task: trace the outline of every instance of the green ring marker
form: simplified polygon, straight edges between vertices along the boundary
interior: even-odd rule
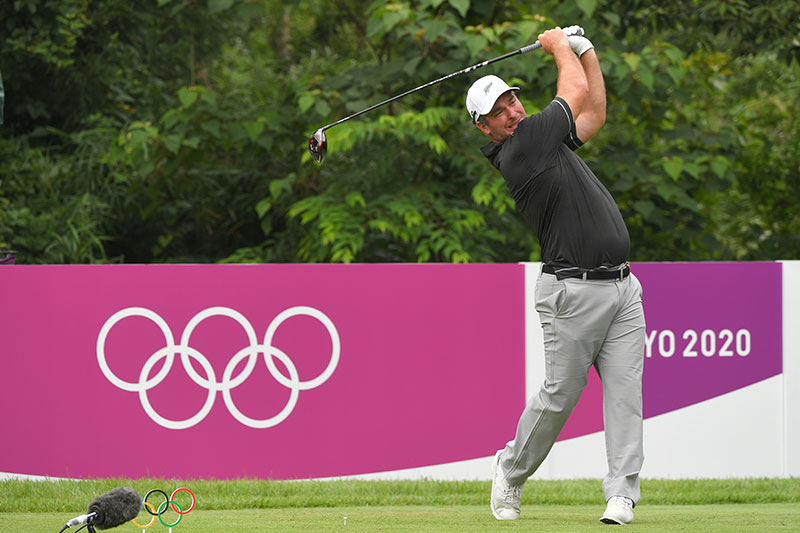
[[[159,505],[157,511],[157,515],[160,522],[166,527],[170,528],[178,525],[181,520],[183,515],[181,514],[182,510],[181,506],[176,502],[171,500],[168,500]],[[166,510],[166,509],[169,504],[172,504],[173,506],[177,506],[179,515],[177,520],[174,523],[170,524],[165,523],[162,518],[162,512]],[[164,508],[162,511],[162,507]]]

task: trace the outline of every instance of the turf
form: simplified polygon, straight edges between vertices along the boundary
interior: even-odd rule
[[[279,532],[339,532],[344,533],[379,532],[426,532],[449,533],[532,531],[565,532],[608,531],[610,527],[599,522],[603,507],[585,505],[525,507],[521,519],[515,522],[498,522],[491,515],[487,505],[479,506],[420,506],[350,507],[213,511],[192,511],[172,530],[176,533],[183,531],[208,533],[270,531]],[[800,524],[800,504],[721,504],[717,505],[642,506],[637,509],[634,523],[627,529],[639,532],[660,531],[739,533],[744,530],[761,531],[797,531]],[[0,522],[7,531],[57,532],[70,516],[59,513],[0,513]],[[148,532],[168,532],[167,528],[157,522]],[[131,524],[124,524],[117,531],[142,531]],[[144,518],[139,523],[147,524]]]
[[[529,481],[524,491],[522,518],[516,522],[497,522],[488,509],[489,482],[393,481],[366,481],[154,480],[103,479],[80,481],[0,481],[0,523],[5,531],[58,532],[67,520],[85,511],[87,503],[96,496],[118,486],[132,486],[143,495],[151,488],[161,488],[168,493],[180,486],[190,487],[197,497],[196,508],[174,528],[175,532],[267,531],[402,532],[550,531],[587,531],[609,528],[598,521],[605,506],[599,480]],[[798,530],[800,526],[800,478],[780,479],[676,480],[642,480],[642,500],[636,508],[635,531],[685,531]],[[189,504],[186,492],[175,496],[181,506]],[[147,532],[169,531],[157,521]],[[124,524],[118,531],[142,531],[131,524]],[[174,521],[176,515],[170,512],[163,517],[166,523]],[[145,525],[150,517],[142,514],[138,521]]]
[[[168,493],[180,486],[188,487],[197,495],[199,508],[206,510],[225,510],[314,507],[381,506],[415,506],[482,505],[487,501],[490,485],[489,481],[359,481],[345,480],[323,481],[204,480],[124,479],[98,479],[77,481],[30,481],[12,480],[0,481],[0,512],[81,511],[92,498],[119,486],[132,486],[143,496],[149,489],[160,488]],[[642,505],[691,505],[737,503],[800,503],[800,478],[753,478],[747,479],[679,480],[642,480]],[[523,495],[523,505],[600,505],[604,503],[600,479],[558,481],[532,480],[527,483]]]

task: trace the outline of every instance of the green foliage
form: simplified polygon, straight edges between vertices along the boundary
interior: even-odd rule
[[[215,158],[209,169],[192,167],[203,163],[201,148],[213,155],[217,149],[215,142],[200,144],[227,132],[227,115],[215,127],[213,119],[227,108],[215,105],[216,93],[194,82],[208,83],[210,61],[223,54],[223,44],[249,25],[256,12],[249,11],[250,1],[227,10],[225,2],[210,2],[207,6],[182,1],[132,4],[115,2],[14,2],[0,5],[0,21],[9,31],[2,47],[16,51],[2,63],[8,95],[6,127],[1,130],[0,148],[16,155],[2,161],[0,197],[8,221],[0,230],[4,243],[20,251],[20,262],[91,262],[107,259],[130,261],[212,261],[261,235],[250,198],[260,179],[254,172],[241,179],[244,172],[230,163],[241,139],[226,136],[227,164]],[[187,97],[205,91],[203,101],[192,106]],[[37,188],[47,177],[47,196]],[[249,108],[236,108],[243,115],[257,106],[254,101]],[[257,132],[251,126],[248,137],[253,138]]]
[[[800,113],[800,79],[797,69],[788,69],[766,54],[745,67],[752,70],[752,76],[747,81],[730,75],[725,81],[726,89],[732,93],[743,95],[732,109],[734,125],[741,134],[740,151],[730,161],[737,179],[733,189],[716,198],[716,208],[711,215],[712,224],[720,229],[724,244],[737,260],[753,260],[797,258],[800,250],[800,153]],[[735,72],[739,62],[735,61],[731,70]]]
[[[258,228],[252,204],[254,192],[267,190],[261,174],[270,164],[258,160],[255,154],[271,148],[277,133],[277,113],[268,109],[257,110],[231,106],[232,100],[219,101],[217,95],[204,86],[182,87],[176,94],[176,107],[168,110],[155,122],[133,121],[114,139],[104,159],[109,169],[109,176],[117,186],[125,188],[125,194],[118,196],[114,208],[134,215],[122,220],[118,233],[135,232],[137,248],[129,247],[127,254],[156,261],[177,258],[183,261],[208,261],[225,250],[230,253],[249,236],[246,232]],[[246,164],[236,164],[242,154],[249,155]]]
[[[72,182],[77,169],[73,159],[61,159],[54,161],[44,149],[31,147],[23,142],[2,144],[0,154],[0,249],[13,249],[27,262],[36,262],[41,256],[54,263],[86,263],[107,261],[104,244],[108,238],[102,234],[99,225],[109,208],[92,193],[77,190]]]
[[[704,202],[733,184],[733,175],[728,172],[729,159],[735,152],[735,133],[720,114],[720,108],[708,105],[706,97],[711,90],[704,78],[696,76],[697,72],[706,71],[713,60],[700,53],[688,58],[669,43],[655,42],[636,50],[620,50],[618,55],[606,54],[606,82],[609,94],[608,121],[601,133],[587,150],[591,155],[585,156],[600,178],[608,183],[628,223],[637,260],[683,260],[718,258],[715,233],[707,224],[708,210]]]
[[[777,51],[783,61],[788,63],[800,59],[800,42],[796,39],[800,31],[800,18],[797,2],[778,0],[673,0],[667,2],[652,2],[648,0],[616,0],[604,2],[614,14],[606,19],[615,25],[615,35],[620,38],[631,37],[628,28],[632,27],[644,30],[638,39],[647,39],[651,33],[664,33],[669,35],[672,42],[684,50],[690,50],[699,46],[708,49],[722,51],[734,57],[757,55],[766,50],[773,52]]]
[[[529,114],[545,107],[555,93],[556,70],[551,57],[536,51],[439,84],[328,130],[329,152],[322,167],[310,160],[304,142],[316,129],[407,90],[534,41],[540,32],[555,25],[582,24],[597,48],[609,93],[607,125],[579,152],[616,198],[631,232],[634,260],[793,259],[800,253],[798,104],[800,5],[789,0],[717,2],[691,0],[657,3],[634,0],[521,3],[506,1],[435,0],[405,1],[150,0],[134,3],[105,0],[16,0],[0,4],[0,63],[6,91],[5,122],[0,131],[0,246],[20,250],[19,262],[240,262],[513,261],[538,259],[538,243],[514,208],[501,177],[477,150],[486,140],[472,125],[462,105],[466,88],[480,74],[495,73],[522,87],[520,96]]]

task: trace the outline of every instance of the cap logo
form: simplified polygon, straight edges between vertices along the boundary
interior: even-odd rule
[[[486,85],[485,89],[484,87],[484,92],[487,97],[493,84],[493,81]]]

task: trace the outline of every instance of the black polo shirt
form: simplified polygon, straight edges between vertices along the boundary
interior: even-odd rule
[[[522,120],[512,135],[500,143],[492,142],[482,147],[481,151],[502,174],[519,211],[534,231],[540,242],[542,261],[554,267],[580,271],[615,266],[627,261],[630,247],[629,235],[619,210],[611,195],[580,157],[573,152],[583,144],[577,137],[572,113],[566,101],[557,97],[543,110]]]

